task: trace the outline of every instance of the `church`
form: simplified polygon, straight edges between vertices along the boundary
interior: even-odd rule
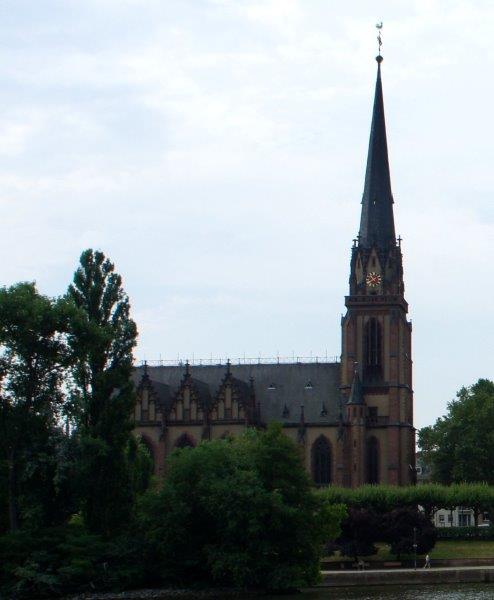
[[[415,482],[415,431],[413,423],[411,324],[407,319],[408,305],[404,296],[404,287],[401,240],[396,238],[385,122],[381,72],[382,55],[377,56],[377,75],[359,231],[351,249],[349,291],[345,299],[346,313],[341,322],[341,359],[337,362],[320,361],[283,363],[224,364],[156,366],[143,365],[134,371],[137,399],[134,413],[135,433],[141,436],[152,454],[156,475],[165,475],[167,456],[177,447],[194,446],[202,441],[237,435],[249,427],[263,427],[274,421],[281,423],[286,434],[301,447],[306,468],[317,486],[335,485],[353,487],[368,483],[407,485]]]

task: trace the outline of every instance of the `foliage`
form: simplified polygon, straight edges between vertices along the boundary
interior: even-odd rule
[[[114,270],[114,265],[100,252],[89,249],[82,253],[79,266],[74,275],[74,280],[68,291],[68,297],[78,309],[72,322],[69,341],[71,350],[73,387],[72,391],[71,414],[81,441],[81,464],[80,475],[83,483],[81,490],[85,520],[92,531],[108,535],[124,526],[130,519],[133,501],[131,476],[126,453],[132,428],[131,413],[135,399],[130,377],[132,368],[132,351],[136,342],[137,332],[135,324],[130,317],[130,306],[128,298],[122,287],[122,279]]]
[[[280,425],[271,425],[266,432],[249,431],[234,440],[218,440],[177,451],[169,461],[167,477],[160,492],[148,494],[142,510],[142,526],[153,548],[157,563],[155,567],[166,579],[180,583],[195,581],[204,583],[274,589],[299,588],[313,583],[319,579],[319,562],[324,541],[338,534],[339,523],[344,514],[342,507],[324,506],[316,500],[302,463],[299,448],[283,434]]]
[[[397,508],[384,516],[382,526],[381,541],[389,543],[391,552],[399,557],[403,554],[412,554],[414,551],[414,540],[417,542],[417,554],[424,554],[433,548],[437,537],[436,529],[429,519],[420,510],[409,508]]]
[[[359,557],[374,555],[377,551],[375,544],[379,539],[380,527],[380,517],[371,510],[367,510],[363,508],[352,508],[348,510],[348,515],[343,521],[341,527],[341,533],[336,542],[336,546],[342,555],[352,557],[357,561]]]
[[[109,541],[97,535],[89,533],[81,525],[74,524],[65,526],[41,530],[34,536],[21,532],[0,537],[0,596],[12,598],[52,598],[64,594],[100,590],[119,590],[146,583],[149,579],[143,558],[144,554],[142,542],[138,534],[134,532],[132,537],[120,536]]]
[[[438,540],[494,540],[494,526],[486,527],[441,527],[437,528],[437,532]]]
[[[463,387],[457,394],[457,398],[448,404],[448,411],[446,416],[439,418],[433,426],[425,427],[419,431],[418,442],[425,460],[431,465],[435,481],[445,484],[465,482],[485,482],[494,485],[494,472],[491,467],[494,462],[494,437],[492,427],[494,420],[494,382],[480,378],[477,383],[469,387]]]
[[[50,510],[48,506],[56,496],[56,490],[53,484],[56,467],[56,445],[53,441],[53,434],[57,428],[57,418],[63,398],[62,383],[67,360],[65,337],[70,311],[68,304],[62,300],[53,300],[39,294],[33,283],[20,283],[9,288],[0,288],[0,460],[7,471],[8,504],[10,529],[14,531],[28,519],[33,499],[36,505],[33,521],[41,525],[51,522],[57,511]],[[40,493],[44,496],[41,502]]]
[[[472,509],[477,512],[486,511],[491,511],[494,506],[494,486],[474,483],[462,483],[449,486],[437,484],[424,484],[413,486],[403,487],[380,485],[368,485],[353,489],[332,487],[316,491],[322,501],[329,504],[336,503],[344,504],[350,508],[367,508],[381,514],[403,507],[415,508],[419,506],[430,519],[435,511],[441,508],[450,509],[460,506]]]
[[[131,435],[128,443],[127,452],[127,462],[129,466],[131,486],[133,496],[136,497],[143,493],[149,488],[151,481],[154,467],[152,458],[148,449],[141,439]]]

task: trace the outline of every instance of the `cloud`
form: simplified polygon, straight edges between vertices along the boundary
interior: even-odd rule
[[[0,264],[1,283],[35,278],[43,292],[58,294],[64,292],[84,246],[100,247],[115,261],[129,291],[141,334],[138,356],[152,358],[180,355],[271,354],[339,354],[340,348],[339,314],[344,311],[351,241],[358,227],[375,71],[375,7],[366,2],[340,4],[294,1],[115,2],[94,0],[77,4],[23,2],[10,6],[0,26],[4,47],[0,127],[0,206],[3,214],[0,252],[9,258]],[[406,285],[414,323],[417,424],[434,421],[458,387],[481,375],[492,377],[488,314],[494,285],[489,274],[494,240],[491,110],[494,88],[488,76],[494,65],[491,37],[494,9],[489,3],[423,1],[406,4],[386,2],[382,5],[385,62],[383,76],[397,226],[404,238]]]

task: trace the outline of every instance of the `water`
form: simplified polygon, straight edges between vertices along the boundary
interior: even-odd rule
[[[327,589],[296,595],[267,597],[266,600],[368,600],[475,600],[494,600],[494,584],[477,584],[471,585],[461,584],[462,585],[413,586],[407,587],[397,586],[355,587],[344,589],[337,588]]]

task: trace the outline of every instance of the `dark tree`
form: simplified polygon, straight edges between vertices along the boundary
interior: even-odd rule
[[[414,551],[414,527],[416,531],[417,554],[423,554],[428,552],[434,547],[437,537],[437,533],[436,529],[430,520],[419,510],[412,508],[398,508],[383,516],[382,541],[389,543],[391,552],[399,557],[403,554],[412,554]]]
[[[39,294],[33,283],[20,283],[9,288],[0,289],[0,458],[6,470],[9,523],[10,529],[14,531],[19,528],[25,514],[32,513],[34,505],[28,501],[29,495],[37,507],[35,518],[41,526],[47,519],[45,512],[46,502],[51,503],[56,496],[53,484],[56,448],[52,433],[57,432],[57,420],[63,398],[62,379],[67,359],[65,334],[69,313],[67,303],[62,300],[53,300]]]
[[[342,522],[340,537],[336,540],[336,544],[342,555],[352,557],[357,561],[360,557],[374,555],[377,551],[375,544],[379,539],[381,517],[372,511],[361,508],[349,508],[347,518]]]
[[[85,520],[91,530],[108,535],[128,521],[132,505],[132,486],[126,453],[132,427],[131,414],[135,400],[133,386],[130,379],[133,359],[132,352],[136,343],[137,333],[136,325],[130,317],[130,306],[128,298],[123,289],[121,276],[114,272],[114,266],[101,252],[88,249],[81,254],[79,266],[74,275],[73,284],[69,287],[68,296],[79,310],[73,321],[70,342],[73,363],[72,374],[73,380],[72,413],[81,442],[82,453],[81,486]]]

